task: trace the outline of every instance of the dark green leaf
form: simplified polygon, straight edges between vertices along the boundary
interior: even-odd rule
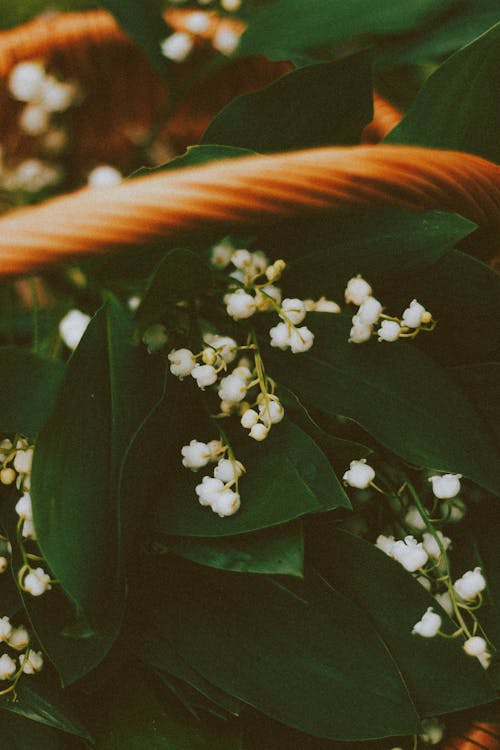
[[[398,670],[378,636],[356,606],[313,576],[295,593],[265,576],[246,576],[243,586],[240,575],[197,567],[164,566],[160,573],[155,563],[155,585],[151,603],[152,609],[145,640],[155,644],[158,630],[171,640],[183,658],[212,683],[283,723],[319,737],[351,740],[412,733],[418,729],[418,718]]]
[[[83,750],[84,746],[83,742],[77,739],[71,739],[66,735],[51,728],[15,715],[7,711],[0,710],[0,736],[2,740],[2,745],[9,750]]]
[[[381,443],[409,462],[429,469],[462,473],[481,485],[494,491],[500,486],[495,448],[482,421],[453,380],[437,363],[409,343],[381,344],[374,341],[359,345],[348,343],[350,320],[347,316],[315,313],[308,316],[308,324],[316,336],[313,348],[305,354],[295,355],[270,351],[265,355],[269,368],[274,368],[274,377],[292,390],[305,402],[327,413],[346,416],[357,422]]]
[[[2,432],[13,433],[19,432],[33,441],[49,415],[64,375],[64,365],[59,362],[41,358],[25,350],[11,347],[0,348],[0,366],[2,373],[2,387],[0,391],[0,428]]]
[[[497,136],[500,125],[500,114],[497,97],[500,86],[500,22],[476,40],[449,58],[430,78],[402,121],[385,139],[387,143],[405,143],[430,147],[465,151],[479,155],[496,162],[500,160],[500,149]]]
[[[458,381],[472,403],[494,432],[500,442],[500,362],[485,362],[483,363],[465,365],[453,368],[452,373],[454,378]]]
[[[353,36],[368,34],[394,34],[411,31],[422,26],[440,13],[450,4],[450,0],[408,0],[403,4],[392,3],[385,0],[351,0],[347,3],[340,0],[314,0],[313,4],[299,0],[275,0],[253,14],[248,28],[242,38],[237,51],[240,55],[263,54],[274,59],[289,59],[290,53],[309,50],[322,45],[337,43]]]
[[[425,639],[411,634],[412,629],[429,606],[439,609],[433,597],[399,565],[370,543],[343,531],[335,531],[326,536],[318,536],[311,545],[311,554],[319,562],[322,572],[335,589],[359,605],[374,624],[398,665],[409,687],[420,715],[434,716],[482,704],[494,699],[495,695],[481,665],[464,654],[459,640]],[[441,610],[445,632],[453,632],[455,626]]]
[[[255,533],[220,539],[192,539],[188,537],[169,537],[156,545],[157,549],[161,548],[197,563],[215,568],[232,571],[295,576],[303,577],[303,549],[304,543],[301,523],[291,523],[284,526],[268,529]]]
[[[158,167],[149,168],[145,167],[140,168],[130,175],[130,178],[140,177],[168,170],[196,166],[210,162],[219,160],[253,155],[255,152],[247,149],[228,146],[212,145],[198,145],[188,147],[185,153]]]
[[[358,143],[363,129],[373,116],[371,74],[371,57],[367,50],[338,61],[310,65],[286,74],[260,91],[238,97],[227,105],[214,119],[203,136],[204,144],[217,143],[248,148],[260,152],[272,152],[326,145],[346,145]]]

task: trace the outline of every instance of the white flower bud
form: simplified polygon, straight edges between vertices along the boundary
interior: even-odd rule
[[[231,375],[239,378],[247,383],[252,379],[252,374],[251,370],[247,367],[243,366],[238,366],[232,371]]]
[[[447,499],[454,498],[460,491],[460,480],[463,476],[460,474],[445,474],[441,476],[438,475],[431,476],[428,481],[431,482],[433,494],[439,499]]]
[[[25,493],[19,499],[15,506],[15,510],[19,517],[24,520],[32,520],[33,517],[32,512],[32,507],[31,498],[29,493]]]
[[[269,432],[269,428],[263,424],[259,422],[250,429],[249,436],[255,440],[259,442],[264,440],[267,436]]]
[[[23,581],[23,588],[29,593],[34,596],[39,596],[51,589],[50,576],[40,567],[36,569],[32,569],[25,577]]]
[[[34,540],[37,540],[36,533],[34,523],[32,519],[28,519],[24,521],[22,528],[22,534],[23,538]]]
[[[195,491],[198,496],[200,504],[204,506],[212,505],[218,494],[220,492],[224,489],[224,485],[222,481],[212,477],[206,476],[202,478],[202,482],[195,487]]]
[[[486,581],[481,571],[481,567],[477,567],[472,571],[468,571],[460,578],[454,582],[453,587],[457,594],[465,601],[473,601],[477,596],[481,592],[486,589]]]
[[[370,339],[372,334],[372,326],[356,322],[352,327],[350,331],[349,342],[358,344],[363,343]]]
[[[368,487],[375,477],[375,472],[373,468],[366,463],[366,459],[350,461],[350,468],[343,474],[343,481],[352,487],[359,489],[365,489]]]
[[[259,412],[261,421],[266,425],[279,423],[284,418],[284,409],[280,401],[276,400],[272,400],[267,403],[264,403],[259,406]]]
[[[294,329],[290,332],[289,343],[292,353],[302,353],[308,351],[312,346],[314,342],[314,334],[305,326]]]
[[[372,288],[359,274],[358,276],[350,279],[345,290],[345,299],[347,303],[352,303],[359,306],[372,294]]]
[[[478,655],[477,658],[482,667],[486,670],[490,666],[491,660],[491,654],[487,652]]]
[[[233,462],[229,459],[221,459],[218,463],[214,471],[215,478],[220,480],[225,483],[229,483],[233,482],[240,477],[244,470],[243,465],[238,461]]]
[[[90,321],[90,317],[79,310],[75,309],[71,309],[62,319],[59,324],[59,335],[67,347],[73,350],[77,347]]]
[[[191,376],[195,379],[199,388],[203,390],[207,387],[215,383],[217,379],[217,372],[213,366],[207,365],[196,365],[191,372]]]
[[[8,558],[4,556],[0,556],[0,574],[4,573],[8,568]]]
[[[189,33],[183,32],[175,32],[161,42],[161,52],[166,58],[174,62],[183,62],[189,57],[194,45],[193,37]]]
[[[227,365],[230,363],[236,358],[238,346],[235,340],[228,336],[223,336],[212,334],[205,334],[204,341],[215,349],[219,355]]]
[[[186,16],[185,25],[188,30],[194,34],[201,34],[207,31],[209,27],[210,23],[209,16],[204,12],[193,12]]]
[[[405,524],[415,531],[422,531],[426,529],[426,524],[419,511],[415,506],[411,506],[408,510],[405,516],[404,520]]]
[[[252,269],[254,273],[265,274],[269,265],[269,260],[265,253],[259,250],[252,252]]]
[[[10,74],[8,81],[8,88],[13,97],[19,101],[25,102],[29,102],[37,99],[40,93],[45,76],[45,72],[43,66],[38,62],[31,61],[19,63],[15,65]]]
[[[416,634],[426,638],[431,638],[436,636],[441,626],[442,622],[441,618],[438,614],[434,613],[433,608],[429,607],[420,620],[414,626],[412,630],[412,634]]]
[[[101,188],[115,186],[122,182],[123,176],[119,170],[110,165],[100,165],[92,169],[87,178],[87,183],[90,188]]]
[[[423,548],[422,543],[418,543],[413,536],[410,535],[405,537],[404,541],[400,540],[395,542],[392,551],[392,555],[408,572],[414,572],[425,565],[429,557]]]
[[[19,661],[24,673],[30,675],[40,672],[43,667],[43,656],[41,652],[36,652],[30,649],[26,657],[24,656],[19,656]]]
[[[251,252],[246,249],[238,249],[233,252],[231,259],[232,264],[237,268],[241,270],[248,270],[253,266],[253,261]]]
[[[188,348],[182,348],[177,350],[173,349],[169,352],[168,357],[170,363],[170,371],[173,375],[182,379],[183,378],[191,374],[196,364],[196,360],[194,355]]]
[[[31,136],[39,136],[43,134],[48,130],[50,119],[50,114],[44,107],[37,103],[30,103],[25,106],[22,111],[19,118],[19,125],[22,131]]]
[[[423,547],[424,549],[430,557],[436,560],[440,558],[442,553],[437,541],[433,535],[429,533],[423,533]],[[441,531],[436,532],[440,540],[443,548],[446,552],[451,543],[451,539],[443,535]]]
[[[245,398],[247,390],[246,381],[236,375],[230,374],[221,380],[218,394],[221,399],[230,403],[237,403],[241,401]]]
[[[202,350],[202,360],[204,364],[211,365],[215,365],[217,361],[217,352],[213,349],[208,347]]]
[[[421,325],[422,321],[422,317],[426,312],[424,306],[419,303],[414,299],[410,304],[410,306],[404,310],[402,318],[402,324],[407,327],[416,329]]]
[[[270,329],[269,331],[271,339],[270,343],[272,347],[278,348],[284,350],[289,347],[290,337],[290,331],[289,326],[285,323],[279,323],[278,325]]]
[[[470,656],[475,656],[477,657],[484,654],[487,650],[487,644],[484,638],[478,636],[474,636],[464,641],[463,648],[466,654]]]
[[[320,312],[332,313],[336,314],[341,312],[340,306],[335,302],[331,300],[321,297],[318,301],[314,303],[313,311]]]
[[[378,331],[378,340],[381,341],[392,342],[396,341],[399,337],[401,333],[401,326],[396,321],[383,320]]]
[[[7,654],[3,654],[0,658],[0,681],[7,680],[13,676],[17,669],[16,662]]]
[[[218,493],[211,505],[213,511],[221,517],[231,516],[239,510],[240,506],[240,498],[239,494],[228,488]]]
[[[16,479],[16,473],[13,469],[9,467],[4,467],[0,472],[0,482],[5,485],[9,485],[13,483]]]
[[[205,466],[208,464],[211,458],[211,454],[208,444],[192,439],[188,445],[186,445],[181,448],[181,453],[183,457],[182,462],[183,466],[196,471],[196,470]]]
[[[245,319],[250,317],[256,312],[256,303],[254,297],[246,292],[242,289],[239,289],[234,292],[226,295],[225,299],[227,314],[235,320]]]
[[[220,440],[215,439],[208,442],[207,446],[210,456],[210,461],[217,461],[219,456],[223,450],[223,446]]]
[[[30,473],[32,465],[33,455],[33,450],[34,449],[30,448],[25,450],[18,450],[14,458],[13,465],[15,469],[18,473],[25,474]],[[28,497],[29,502],[31,502],[29,496]],[[24,503],[28,502],[25,499]]]
[[[24,626],[20,626],[13,629],[11,634],[9,638],[8,645],[15,650],[20,651],[26,648],[30,641],[29,633]]]
[[[255,300],[257,308],[260,312],[263,312],[274,309],[273,301],[278,305],[280,305],[282,297],[281,289],[271,284],[270,284],[263,287],[256,292]]]
[[[434,598],[437,602],[447,614],[451,617],[453,616],[453,606],[450,595],[448,591],[436,594]]]
[[[366,325],[371,325],[377,322],[382,311],[382,305],[375,297],[369,296],[360,306],[356,317],[356,322]]]
[[[13,628],[11,624],[8,616],[3,616],[5,617],[0,618],[0,642],[4,642],[8,640],[12,634]]]
[[[212,247],[210,260],[213,266],[220,269],[223,269],[227,267],[231,261],[232,256],[234,252],[234,249],[231,243],[227,240],[223,240],[222,242]]]
[[[392,551],[396,540],[395,540],[394,536],[387,536],[380,534],[377,538],[376,543],[376,547],[383,551],[387,555],[392,558]]]
[[[428,718],[421,721],[422,733],[419,735],[422,741],[430,745],[438,745],[444,737],[445,726],[437,719],[435,718]]]
[[[269,282],[274,282],[278,280],[281,276],[286,267],[285,260],[279,259],[272,264],[268,266],[265,270],[265,274]]]
[[[236,49],[239,43],[240,38],[240,34],[236,32],[232,29],[226,26],[219,25],[212,40],[212,44],[215,49],[225,55],[231,55]]]
[[[242,416],[240,421],[242,426],[246,429],[250,429],[259,422],[259,416],[257,412],[252,409],[247,409]]]
[[[295,298],[287,298],[282,301],[280,317],[287,321],[291,322],[294,325],[298,325],[304,320],[306,313],[304,302],[302,300]]]
[[[466,506],[463,500],[457,497],[443,502],[440,507],[440,512],[443,520],[449,523],[457,523],[462,520],[466,513]]]
[[[220,0],[220,4],[222,8],[228,12],[234,12],[240,9],[243,0]]]
[[[431,581],[426,577],[422,575],[418,575],[415,579],[426,591],[430,591],[432,587]]]
[[[43,82],[40,94],[41,105],[50,112],[64,112],[72,105],[75,100],[77,93],[77,88],[72,82],[62,82],[51,76],[46,76]]]

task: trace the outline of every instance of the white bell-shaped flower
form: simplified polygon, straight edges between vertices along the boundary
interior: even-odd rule
[[[460,491],[460,480],[463,476],[460,474],[445,474],[441,476],[437,475],[429,477],[429,482],[431,482],[433,494],[439,499],[447,499],[454,498]]]
[[[198,387],[202,390],[216,382],[218,377],[217,372],[213,366],[209,365],[196,365],[191,372],[191,376],[196,380]]]
[[[392,557],[396,560],[409,572],[414,572],[425,565],[428,560],[428,556],[421,543],[417,543],[416,539],[412,535],[407,535],[404,540],[398,540],[394,545],[392,551]]]
[[[298,325],[304,320],[306,313],[305,305],[302,300],[295,298],[285,298],[281,304],[281,311],[280,315],[285,321],[289,321],[294,325]]]
[[[256,312],[256,302],[254,297],[242,289],[239,289],[234,292],[226,295],[224,299],[228,315],[235,320],[245,319],[250,317]]]
[[[174,349],[167,355],[170,362],[170,372],[177,377],[182,378],[190,375],[196,364],[196,360],[193,352],[186,348],[182,348],[177,350]]]
[[[464,601],[473,601],[486,587],[486,581],[481,571],[481,567],[476,567],[474,570],[465,572],[462,577],[456,580],[453,585],[455,591]]]
[[[0,681],[8,680],[12,677],[17,670],[17,666],[15,661],[7,654],[2,654],[0,657]]]
[[[368,487],[375,477],[375,471],[366,461],[365,459],[350,461],[350,468],[343,474],[343,480],[351,487],[359,489],[365,489]]]
[[[483,637],[479,636],[474,636],[469,638],[464,642],[463,647],[465,653],[471,656],[479,657],[480,656],[487,652],[487,642]]]
[[[372,294],[372,288],[359,274],[358,276],[350,279],[345,290],[345,299],[347,303],[352,303],[359,306]]]
[[[440,629],[442,622],[441,618],[438,614],[434,612],[432,607],[429,607],[421,618],[414,626],[412,630],[412,634],[416,634],[426,638],[431,638],[436,636]]]

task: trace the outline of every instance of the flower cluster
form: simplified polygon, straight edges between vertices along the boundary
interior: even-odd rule
[[[244,28],[243,24],[235,24],[227,20],[218,13],[213,11],[207,12],[203,10],[192,10],[182,21],[182,30],[175,31],[163,40],[161,44],[161,50],[163,55],[172,62],[180,63],[187,60],[197,45],[208,39],[214,50],[228,56],[236,50]],[[240,9],[243,0],[220,0],[220,9],[228,13],[234,13]],[[202,6],[209,5],[212,0],[198,0],[198,4]],[[181,0],[175,3],[180,4],[186,0]]]
[[[32,675],[41,671],[44,662],[42,652],[33,650],[30,646],[30,636],[27,629],[22,625],[14,626],[8,616],[2,616],[0,620],[0,644],[9,649],[0,654],[0,683],[8,683],[6,687],[0,688],[0,695],[4,695],[15,690],[18,681],[23,674]],[[24,652],[17,657],[16,652]]]
[[[217,462],[212,476],[204,476],[201,482],[196,486],[195,490],[201,505],[209,507],[221,517],[230,516],[237,512],[240,506],[240,496],[238,490],[238,479],[245,470],[243,464],[235,459],[228,445],[224,445],[220,440],[213,440],[208,443],[204,443],[196,440],[191,440],[189,444],[184,446],[181,450],[183,465],[187,468],[196,471],[210,463]],[[228,457],[223,457],[227,453]]]
[[[415,298],[404,311],[401,318],[389,316],[383,313],[383,307],[380,301],[373,296],[371,285],[359,275],[350,279],[345,290],[345,299],[347,303],[352,303],[358,307],[358,311],[353,317],[349,341],[355,343],[362,343],[368,341],[375,332],[378,337],[378,341],[393,342],[401,338],[414,338],[420,330],[433,330],[435,324],[430,313]],[[376,325],[380,326],[374,331]]]

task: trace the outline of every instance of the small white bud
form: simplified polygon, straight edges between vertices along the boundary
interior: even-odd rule
[[[0,681],[7,680],[13,676],[17,669],[16,662],[7,654],[3,654],[0,658]]]
[[[366,325],[371,325],[377,322],[382,311],[382,305],[376,298],[369,296],[361,305],[356,316],[357,322]]]
[[[448,591],[436,594],[434,598],[435,598],[437,602],[447,614],[451,617],[453,616],[453,606],[450,595]]]
[[[420,620],[414,626],[412,630],[412,634],[416,634],[426,638],[431,638],[436,636],[441,626],[442,622],[441,618],[438,614],[434,612],[432,607],[429,607]]]
[[[343,474],[343,481],[352,487],[359,489],[365,489],[368,487],[375,477],[375,471],[371,466],[367,464],[366,459],[350,461],[350,468]]]
[[[68,312],[59,323],[59,333],[61,338],[67,347],[73,350],[77,347],[90,321],[90,317],[79,310],[73,309]]]
[[[195,379],[199,388],[203,390],[207,387],[215,383],[217,379],[217,372],[213,366],[207,365],[196,365],[191,372],[191,376]]]
[[[24,520],[32,520],[33,517],[32,512],[32,507],[31,498],[29,493],[24,493],[19,499],[15,506],[15,510],[19,517]]]
[[[177,350],[173,349],[169,352],[168,357],[170,363],[170,371],[173,375],[182,379],[192,373],[192,371],[196,365],[196,360],[194,355],[188,348],[182,348]]]
[[[238,493],[228,488],[218,492],[211,505],[213,511],[221,517],[231,516],[239,510],[240,506],[240,497]]]
[[[228,240],[223,240],[222,242],[212,247],[210,259],[213,266],[220,269],[223,269],[227,267],[231,261],[232,256],[234,252],[234,248]]]
[[[318,301],[314,303],[314,307],[313,310],[317,312],[323,312],[336,314],[341,312],[341,308],[337,303],[331,300],[321,297]]]
[[[13,483],[16,479],[16,472],[10,467],[4,467],[0,472],[0,482],[5,485],[9,485]]]
[[[372,327],[373,326],[359,323],[355,323],[352,327],[350,331],[349,342],[354,343],[363,343],[370,339],[372,334]]]
[[[237,366],[232,372],[231,374],[241,379],[247,383],[252,379],[252,372],[248,367],[244,366]]]
[[[202,352],[202,360],[204,364],[211,365],[215,365],[217,361],[217,353],[214,349],[207,347]]]
[[[378,331],[378,340],[381,341],[392,342],[396,341],[399,337],[401,333],[401,326],[396,321],[383,320]]]
[[[74,83],[68,82],[62,82],[51,76],[46,76],[43,82],[40,94],[40,99],[42,106],[50,112],[65,112],[73,103],[77,95],[77,88]]]
[[[186,445],[181,448],[181,453],[183,457],[182,462],[184,467],[194,470],[194,471],[207,465],[211,459],[211,452],[209,446],[205,443],[192,439],[188,445]]]
[[[478,657],[486,652],[487,652],[487,644],[484,638],[477,636],[473,636],[465,641],[463,645],[463,649],[467,655],[472,656]]]
[[[468,571],[460,578],[454,582],[453,587],[457,594],[465,601],[472,601],[476,598],[478,594],[485,590],[486,586],[486,581],[481,571],[481,567],[477,567],[472,571]]]
[[[194,45],[193,37],[189,33],[181,32],[175,32],[161,42],[161,52],[166,58],[174,62],[183,62],[189,57]]]
[[[422,575],[418,575],[415,580],[427,591],[430,591],[432,587],[431,581],[426,577]]]
[[[261,421],[266,425],[275,424],[279,423],[284,418],[284,409],[280,401],[276,400],[271,400],[266,404],[264,403],[259,406],[259,413]]]
[[[201,34],[207,31],[210,25],[209,16],[204,12],[193,12],[186,16],[185,25],[188,30],[194,34]]]
[[[422,731],[420,737],[424,743],[431,745],[438,745],[444,737],[445,727],[437,718],[429,718],[427,719],[423,719],[421,723]]]
[[[426,312],[424,306],[419,303],[414,299],[410,304],[410,306],[404,310],[402,318],[402,324],[407,327],[416,329],[421,325],[422,321],[422,317]]]
[[[217,352],[227,365],[230,363],[236,358],[238,346],[235,340],[228,336],[223,336],[212,334],[205,334],[204,341],[211,346],[214,347]]]
[[[11,634],[9,638],[8,645],[15,650],[20,651],[25,649],[29,643],[30,639],[29,634],[27,630],[24,626],[20,626],[13,629]]]
[[[252,253],[246,249],[239,249],[234,251],[231,257],[231,261],[234,266],[238,269],[243,271],[251,269],[253,264]]]
[[[44,107],[36,103],[30,103],[25,106],[22,111],[19,118],[19,125],[22,131],[31,136],[39,136],[43,134],[48,130],[50,119],[50,114]]]
[[[429,556],[430,557],[437,560],[441,557],[441,550],[437,541],[433,535],[429,533],[423,533],[423,547]],[[443,535],[441,531],[436,532],[440,540],[442,546],[445,551],[447,550],[451,543],[451,539]]]
[[[459,523],[464,517],[467,510],[466,506],[463,500],[457,497],[443,502],[440,507],[440,512],[443,520],[449,523]]]
[[[289,339],[289,343],[292,353],[303,353],[309,350],[312,346],[314,342],[314,334],[305,326],[299,327],[301,328],[292,329]]]
[[[345,299],[347,303],[352,303],[359,306],[372,294],[372,288],[359,274],[358,276],[350,279],[345,290]]]
[[[87,178],[87,183],[90,188],[101,188],[115,186],[122,182],[123,176],[119,170],[110,165],[100,165],[92,169]]]
[[[8,558],[4,556],[0,556],[0,574],[4,573],[8,568]]]
[[[25,450],[18,450],[14,458],[13,465],[15,469],[18,473],[25,474],[30,473],[32,465],[33,455],[33,450],[34,449],[30,448]],[[28,494],[28,500],[24,500],[24,503],[31,502]]]
[[[284,350],[289,347],[290,339],[290,331],[289,326],[285,323],[279,323],[278,325],[270,329],[269,333],[270,333],[271,340],[270,342],[272,347],[278,348]]]
[[[36,652],[30,649],[26,657],[21,655],[19,658],[20,665],[22,665],[23,673],[30,675],[40,672],[43,667],[43,656],[41,652]]]
[[[228,12],[234,12],[240,9],[242,4],[242,0],[220,0],[221,7]]]
[[[37,540],[36,533],[34,523],[32,519],[26,519],[23,524],[21,533],[22,533],[23,538],[34,540]]]
[[[247,409],[243,414],[240,421],[241,425],[246,429],[250,429],[259,422],[259,416],[257,412],[252,409]]]
[[[212,505],[218,494],[220,492],[224,489],[224,485],[222,481],[212,477],[206,476],[202,478],[202,482],[195,487],[195,491],[198,496],[200,504],[204,506]]]
[[[268,281],[272,283],[278,280],[281,276],[286,267],[285,260],[279,259],[272,264],[268,266],[265,270],[265,274]]]
[[[404,541],[400,540],[395,542],[392,549],[392,557],[399,562],[404,568],[410,572],[414,572],[425,565],[429,557],[423,548],[422,543],[418,543],[413,536],[410,535],[405,537]]]
[[[304,302],[302,300],[295,298],[291,299],[287,298],[282,301],[280,317],[287,321],[288,321],[295,325],[299,324],[304,320],[306,313]]]
[[[249,436],[255,440],[259,442],[264,440],[267,436],[269,432],[269,428],[263,424],[259,422],[250,429]]]
[[[395,540],[394,536],[387,536],[380,534],[377,538],[376,543],[376,547],[383,551],[387,555],[392,558],[392,551],[396,540]]]
[[[460,491],[460,480],[463,476],[460,474],[445,474],[441,476],[437,475],[431,476],[428,481],[431,482],[433,494],[439,499],[449,499],[455,497]]]
[[[25,102],[29,102],[37,99],[40,93],[45,76],[45,72],[42,63],[31,61],[19,63],[15,65],[10,74],[8,81],[8,88],[13,97],[19,101]]]
[[[225,55],[231,55],[236,49],[239,43],[240,38],[240,34],[234,31],[233,29],[219,25],[212,40],[213,48]]]
[[[51,589],[50,576],[40,567],[36,569],[32,569],[25,577],[23,581],[23,588],[29,593],[34,596],[39,596]]]
[[[271,284],[270,284],[263,287],[259,290],[256,293],[255,299],[257,308],[260,312],[263,312],[274,309],[273,301],[278,305],[280,305],[282,297],[281,289]]]
[[[486,670],[490,666],[491,662],[491,654],[487,652],[478,655],[477,658],[482,667]]]
[[[236,375],[230,374],[221,380],[218,394],[221,399],[230,403],[237,403],[241,401],[245,398],[247,390],[246,381]]]
[[[236,320],[245,319],[250,317],[256,312],[256,305],[255,298],[242,289],[238,289],[238,290],[225,296],[225,300],[227,312],[229,316]]]
[[[220,480],[225,483],[229,483],[233,482],[240,477],[244,470],[243,465],[238,461],[233,462],[229,459],[221,459],[218,463],[214,471],[215,478]]]
[[[0,642],[4,642],[8,640],[12,634],[13,628],[11,624],[8,616],[3,616],[5,617],[0,618]]]
[[[422,531],[426,529],[426,524],[419,511],[415,506],[411,506],[407,512],[404,519],[405,524],[415,531]]]

